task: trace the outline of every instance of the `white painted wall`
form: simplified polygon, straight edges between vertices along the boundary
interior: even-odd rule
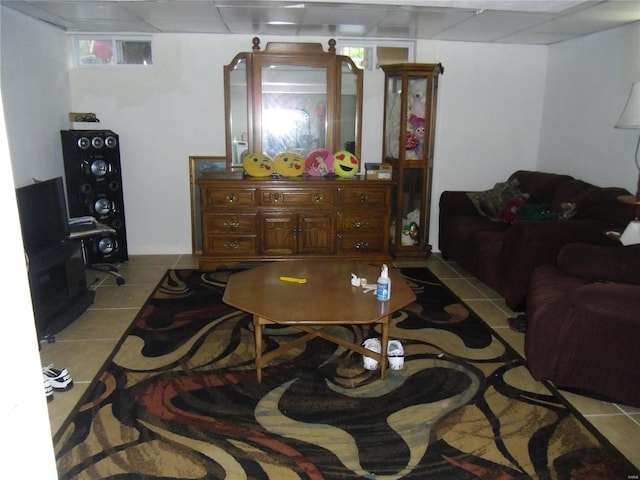
[[[0,396],[0,422],[3,428],[1,462],[2,478],[53,480],[57,478],[49,420],[44,392],[38,342],[32,308],[15,194],[15,190],[2,97],[6,94],[0,81],[0,181],[1,217],[3,229],[0,261],[3,267],[3,273],[0,277],[0,301],[8,314],[5,324],[5,339],[0,350],[0,364],[5,366],[8,382]],[[3,13],[4,9],[0,12],[0,33],[4,42]],[[0,58],[0,71],[8,67],[4,54]],[[27,78],[24,83],[30,84]]]
[[[2,61],[1,78],[9,147],[12,159],[15,185],[19,187],[32,183],[34,178],[40,180],[64,175],[60,137],[60,130],[68,128],[67,114],[70,110],[71,100],[68,77],[68,69],[70,58],[67,36],[60,30],[42,22],[38,22],[5,7],[1,7],[2,35],[0,43]]]
[[[634,152],[640,131],[613,128],[624,108],[633,83],[640,80],[640,22],[588,36],[578,40],[565,42],[553,46],[549,49],[548,72],[545,90],[544,111],[538,167],[543,170],[569,174],[600,186],[621,186],[635,193],[638,171],[634,163]]]

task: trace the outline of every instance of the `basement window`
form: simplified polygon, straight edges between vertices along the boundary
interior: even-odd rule
[[[151,37],[105,36],[73,36],[74,58],[74,66],[132,65],[152,65],[152,44]]]
[[[358,40],[341,40],[339,43],[339,53],[350,57],[358,67],[364,70],[375,70],[386,64],[415,62],[415,46],[413,42],[401,41],[374,41],[370,42]]]

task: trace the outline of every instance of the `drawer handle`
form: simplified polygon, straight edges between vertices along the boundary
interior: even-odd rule
[[[368,220],[357,220],[353,222],[353,223],[356,228],[360,228],[368,226],[369,223]]]
[[[368,248],[369,247],[369,243],[365,241],[360,241],[362,242],[358,242],[354,243],[354,247],[358,250],[363,250]]]
[[[240,243],[236,241],[229,241],[224,244],[224,246],[226,249],[233,250],[237,249],[240,247]]]
[[[324,195],[321,193],[314,193],[312,196],[313,201],[314,201],[317,203],[322,202],[324,199]]]
[[[360,193],[359,198],[359,202],[362,203],[366,203],[368,200],[368,194],[366,193]]]
[[[240,226],[240,222],[239,221],[234,219],[235,220],[229,220],[224,222],[223,224],[226,228],[231,230],[235,229]]]
[[[226,197],[227,203],[233,203],[237,202],[238,198],[238,196],[234,193],[229,193]]]
[[[271,196],[271,200],[275,203],[280,202],[278,201],[282,200],[282,195],[279,193],[272,193]]]

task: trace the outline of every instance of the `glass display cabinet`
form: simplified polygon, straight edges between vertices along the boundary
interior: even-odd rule
[[[441,64],[402,63],[382,66],[385,76],[384,118],[383,139],[383,161],[392,165],[395,183],[391,216],[390,239],[391,250],[394,257],[428,255],[431,250],[429,235],[430,206],[437,96],[438,77],[444,70]]]
[[[283,152],[295,152],[304,156],[316,149],[327,149],[332,152],[348,150],[360,159],[362,87],[362,72],[349,57],[335,54],[335,40],[329,40],[329,50],[325,52],[321,44],[309,43],[289,43],[269,42],[262,51],[257,36],[253,41],[252,51],[240,53],[224,68],[226,124],[226,147],[229,167],[241,166],[244,155],[254,152],[263,153],[272,158]]]

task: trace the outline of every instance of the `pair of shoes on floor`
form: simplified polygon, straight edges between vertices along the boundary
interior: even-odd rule
[[[526,329],[527,325],[526,318],[524,314],[520,314],[515,317],[508,318],[508,323],[511,329],[520,333],[526,333]]]
[[[387,354],[389,361],[389,365],[392,370],[401,370],[404,365],[404,350],[399,340],[389,340],[387,347]],[[382,351],[380,338],[370,338],[363,341],[363,346],[367,349],[378,354]],[[363,356],[364,369],[369,370],[377,370],[379,366],[379,362],[373,358],[367,356]]]
[[[70,390],[73,386],[73,381],[71,376],[68,372],[66,368],[61,369],[55,369],[53,363],[42,369],[44,385],[44,389],[47,400],[49,402],[53,400],[54,391],[58,391],[61,392]]]

